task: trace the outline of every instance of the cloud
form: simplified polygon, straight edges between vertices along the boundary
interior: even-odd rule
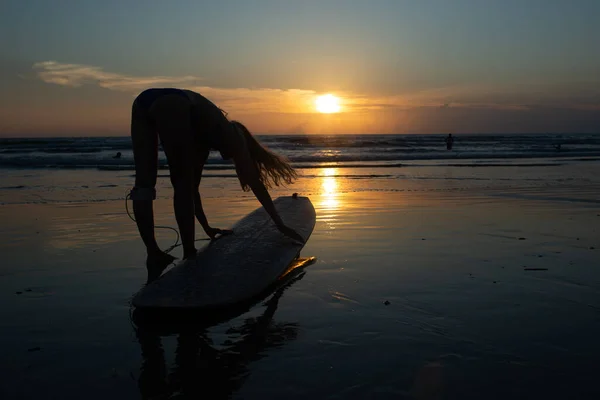
[[[213,101],[225,110],[231,110],[242,113],[301,113],[314,112],[314,101],[318,94],[315,90],[258,88],[254,89],[248,88],[217,88],[206,86],[192,86],[188,88],[202,94]]]
[[[193,76],[184,76],[180,77],[162,76],[140,77],[105,71],[100,67],[78,64],[65,64],[54,61],[37,62],[33,66],[38,78],[47,83],[77,88],[86,85],[95,85],[106,89],[136,94],[147,88],[154,87],[181,87],[196,91],[209,98],[223,108],[227,110],[232,109],[242,113],[253,112],[274,112],[278,113],[301,112],[313,112],[312,104],[317,92],[310,90],[293,89],[249,88],[217,88],[197,84],[203,79]]]
[[[461,108],[493,110],[527,111],[537,107],[551,107],[571,109],[594,110],[600,108],[600,82],[584,82],[583,83],[527,84],[486,84],[451,86],[384,96],[359,94],[347,92],[334,92],[341,99],[342,111],[360,113],[390,110],[405,110],[424,107],[432,107],[445,110]],[[200,83],[204,79],[194,76],[156,76],[142,77],[104,71],[101,67],[78,64],[66,64],[53,61],[44,61],[32,65],[39,79],[47,83],[76,88],[85,85],[94,85],[110,90],[124,92],[134,95],[148,87],[182,87],[199,92],[212,100],[220,107],[233,114],[266,113],[315,113],[314,100],[320,93],[313,90],[301,89],[255,88],[219,88]]]
[[[600,104],[600,81],[596,82],[559,82],[499,84],[487,84],[452,86],[438,88],[416,92],[409,95],[415,104],[419,104],[442,107],[447,104],[446,108],[458,108],[487,109],[525,111],[541,107],[573,109],[584,109],[597,108]]]
[[[53,61],[46,61],[33,64],[33,69],[37,71],[38,77],[45,82],[64,86],[79,87],[83,85],[97,85],[103,88],[127,92],[132,91],[138,91],[148,87],[170,85],[181,85],[186,86],[192,84],[196,84],[201,78],[191,76],[175,77],[163,76],[141,77],[130,76],[116,73],[106,72],[100,67],[91,66],[79,64],[64,64]]]

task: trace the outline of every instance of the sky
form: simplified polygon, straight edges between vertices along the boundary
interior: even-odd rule
[[[147,87],[179,87],[198,91],[259,134],[426,133],[578,133],[600,132],[600,53],[598,49],[600,0],[218,0],[143,0],[3,0],[0,4],[0,137],[129,135],[131,101]],[[316,98],[329,93],[339,99],[340,113],[320,113],[315,106]]]

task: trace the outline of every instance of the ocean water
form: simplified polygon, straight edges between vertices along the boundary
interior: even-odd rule
[[[447,151],[444,143],[445,135],[282,135],[257,136],[261,142],[273,150],[286,156],[297,166],[309,168],[329,163],[345,164],[355,166],[397,166],[401,164],[416,165],[429,161],[439,165],[474,165],[486,160],[502,160],[495,163],[526,159],[549,159],[554,161],[574,157],[600,157],[600,134],[530,135],[454,135],[455,143],[452,151]],[[54,168],[61,169],[90,168],[114,170],[125,170],[133,168],[130,137],[96,137],[90,138],[8,139],[0,139],[0,168]],[[230,163],[221,159],[214,152],[209,159],[207,169],[231,168]],[[159,158],[161,166],[167,165],[162,151]],[[112,157],[121,151],[122,157],[118,159]]]
[[[445,146],[445,135],[280,135],[258,136],[261,142],[273,150],[287,157],[298,168],[303,179],[327,176],[348,179],[343,191],[399,190],[457,190],[493,187],[498,188],[528,187],[538,185],[547,180],[588,186],[597,182],[598,177],[587,166],[600,162],[600,134],[530,135],[455,135],[454,149],[448,151]],[[0,169],[4,171],[0,184],[0,204],[80,202],[93,202],[123,199],[133,183],[134,172],[130,137],[90,137],[81,138],[0,139]],[[203,186],[210,185],[218,187],[222,179],[235,179],[235,172],[230,161],[222,159],[213,151],[203,173]],[[163,152],[159,150],[159,178],[168,178],[168,166]],[[168,179],[158,179],[159,196],[170,196],[169,187]],[[114,158],[117,152],[121,153],[121,158]]]

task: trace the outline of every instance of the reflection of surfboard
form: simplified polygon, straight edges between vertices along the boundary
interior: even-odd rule
[[[286,273],[292,262],[298,256],[303,245],[296,243],[279,232],[265,210],[261,207],[240,220],[233,228],[234,233],[211,242],[198,252],[196,259],[184,261],[144,288],[133,298],[132,303],[137,308],[162,308],[181,309],[229,307],[247,301],[260,294]],[[277,198],[274,202],[277,210],[284,222],[295,230],[306,240],[310,237],[316,221],[316,215],[313,205],[307,197],[296,197],[289,196]]]

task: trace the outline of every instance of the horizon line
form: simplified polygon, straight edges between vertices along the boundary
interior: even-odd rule
[[[256,136],[391,136],[414,135],[446,135],[450,134],[455,135],[600,135],[600,131],[594,132],[545,132],[534,131],[530,132],[443,132],[421,133],[252,133]],[[13,140],[20,140],[59,139],[61,138],[68,139],[103,138],[123,138],[130,137],[130,135],[98,135],[76,136],[65,135],[53,136],[5,136],[0,133],[0,140],[6,139]]]

